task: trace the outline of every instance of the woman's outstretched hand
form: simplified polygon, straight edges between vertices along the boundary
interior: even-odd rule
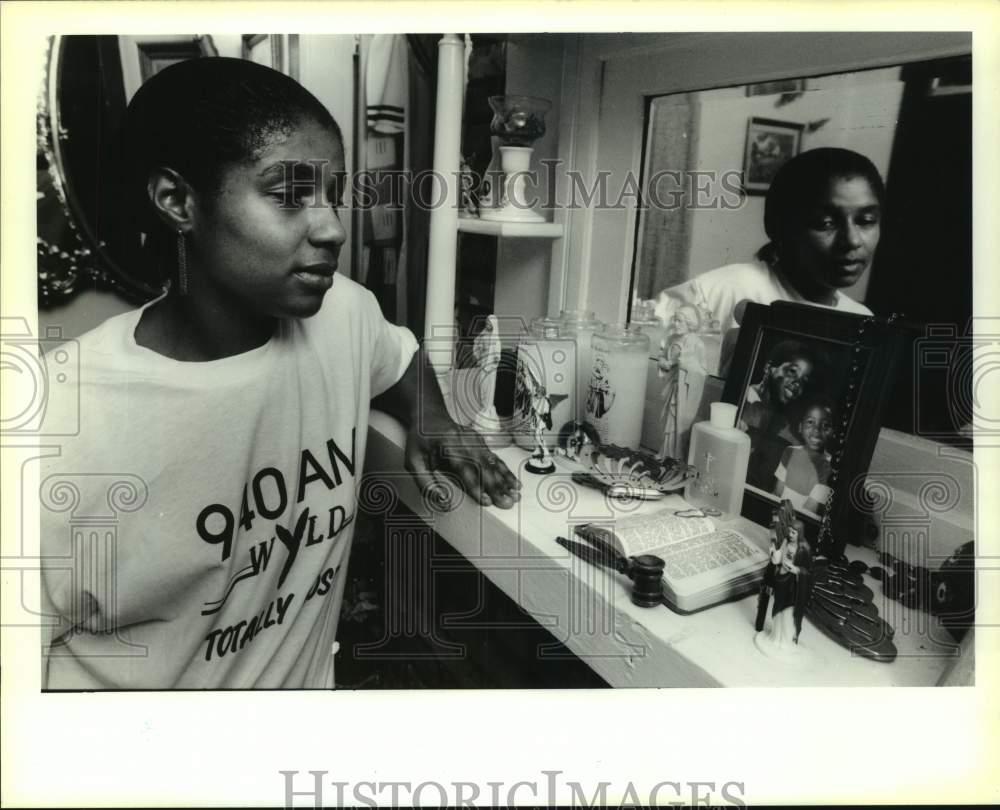
[[[444,511],[454,508],[460,500],[453,488],[458,486],[477,502],[485,506],[494,505],[504,509],[511,508],[520,498],[520,483],[504,462],[492,451],[475,431],[461,426],[446,418],[430,420],[430,424],[414,424],[408,432],[405,450],[405,465],[431,505]]]
[[[413,475],[427,502],[437,509],[446,511],[456,507],[461,499],[456,486],[484,506],[495,505],[503,509],[511,508],[519,499],[520,483],[502,460],[489,449],[479,434],[456,423],[448,412],[437,377],[422,347],[413,357],[402,378],[373,402],[373,406],[397,418],[407,429],[404,463],[407,470]]]

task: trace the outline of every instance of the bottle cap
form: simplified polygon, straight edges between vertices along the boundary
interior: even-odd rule
[[[710,409],[711,413],[710,417],[711,425],[718,428],[731,429],[735,426],[737,412],[737,408],[734,404],[719,402],[711,403]]]

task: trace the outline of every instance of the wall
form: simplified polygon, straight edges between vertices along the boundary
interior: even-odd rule
[[[560,135],[560,90],[565,36],[538,34],[512,36],[508,43],[506,89],[507,94],[540,96],[552,101],[552,107],[546,118],[546,134],[535,144],[531,167],[540,169],[539,160],[557,158]],[[501,239],[497,263],[494,309],[497,316],[532,318],[546,313],[549,293],[549,273],[552,251],[552,241],[548,239]],[[548,197],[547,173],[540,171],[537,199],[544,200]],[[551,219],[551,212],[545,212],[546,217]]]

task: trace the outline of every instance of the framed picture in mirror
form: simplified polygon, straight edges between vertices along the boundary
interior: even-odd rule
[[[801,148],[803,124],[758,117],[752,117],[748,120],[743,167],[743,187],[747,194],[765,194],[778,170],[791,158],[797,155]]]

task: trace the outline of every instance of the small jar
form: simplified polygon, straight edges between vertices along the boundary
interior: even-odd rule
[[[592,368],[592,353],[591,340],[593,335],[603,329],[605,324],[596,318],[594,311],[580,310],[563,310],[560,315],[561,332],[564,337],[572,338],[575,343],[576,365],[576,406],[575,419],[580,422],[586,419],[585,407]]]
[[[612,444],[630,448],[638,448],[640,443],[650,341],[649,337],[636,328],[622,324],[614,324],[592,335],[592,367],[586,402],[586,418],[597,430],[603,444]]]

